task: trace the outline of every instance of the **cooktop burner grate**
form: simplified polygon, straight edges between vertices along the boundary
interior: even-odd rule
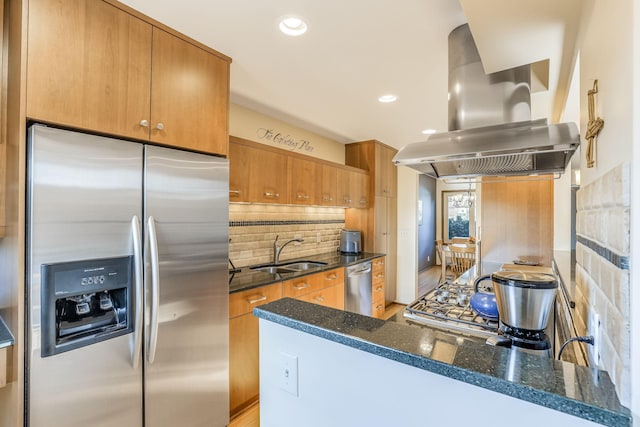
[[[429,292],[422,296],[406,307],[403,315],[410,320],[447,330],[452,330],[476,336],[490,337],[498,334],[499,324],[497,320],[492,320],[481,317],[471,309],[469,301],[474,292],[472,285],[445,281]]]

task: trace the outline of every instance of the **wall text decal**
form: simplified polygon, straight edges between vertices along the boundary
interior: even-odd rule
[[[289,134],[282,133],[274,129],[258,128],[256,133],[258,138],[264,140],[269,141],[290,151],[303,151],[308,153],[313,152],[314,148],[310,141],[302,139],[296,139]]]

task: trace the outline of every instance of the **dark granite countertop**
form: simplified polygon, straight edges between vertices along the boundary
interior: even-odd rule
[[[2,348],[10,346],[14,344],[14,338],[5,323],[1,316],[0,318],[0,348]]]
[[[302,261],[315,261],[327,263],[323,266],[305,271],[297,272],[273,274],[261,272],[253,270],[249,267],[243,267],[239,273],[235,273],[229,274],[229,292],[233,293],[294,278],[340,267],[344,267],[361,262],[384,256],[384,254],[376,253],[362,253],[355,255],[344,255],[337,252],[328,253],[283,261],[280,264]]]
[[[614,387],[607,372],[505,348],[490,346],[462,336],[427,327],[419,328],[395,322],[382,320],[291,299],[285,298],[253,309],[257,317],[386,358],[546,407],[608,426],[632,426],[630,410],[620,405]],[[437,350],[440,340],[453,346],[453,351],[442,352]]]

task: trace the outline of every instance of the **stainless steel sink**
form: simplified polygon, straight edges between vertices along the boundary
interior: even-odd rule
[[[251,269],[258,271],[272,274],[285,273],[290,273],[298,271],[299,270],[296,270],[281,266],[262,266],[260,267],[254,267]]]
[[[307,270],[321,267],[326,265],[327,263],[322,262],[308,261],[299,261],[301,262],[296,262],[284,265],[284,267],[297,271],[303,271]]]
[[[252,270],[256,270],[262,272],[273,274],[284,273],[289,273],[305,271],[325,266],[327,263],[323,262],[311,261],[298,261],[293,263],[274,265],[266,265],[251,267]]]

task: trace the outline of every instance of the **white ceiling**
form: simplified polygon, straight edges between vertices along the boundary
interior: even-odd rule
[[[425,139],[420,130],[428,128],[447,131],[447,37],[450,30],[468,21],[458,0],[322,0],[120,0],[125,4],[231,57],[231,101],[344,143],[362,140],[375,139],[399,148],[408,143]],[[572,8],[580,8],[579,0],[563,0],[571,5],[558,9],[556,0],[518,1],[519,8],[506,7],[505,0],[461,1],[469,4],[469,22],[484,62],[483,50],[491,53],[493,64],[508,63],[513,50],[504,42],[514,35],[536,30],[537,37],[520,37],[525,43],[515,61],[526,61],[518,65],[550,58],[550,80],[555,79],[549,93],[541,95],[538,109],[551,118],[553,101],[559,89],[567,90],[573,66],[555,58],[570,51],[574,53],[577,27],[563,24],[563,20],[574,19],[570,14]],[[561,12],[556,20],[574,34],[567,44],[567,32],[555,30],[549,34],[539,27],[542,18],[535,15],[530,19],[521,11],[539,9],[541,4],[553,5]],[[286,37],[277,30],[278,18],[288,14],[300,15],[308,22],[309,31],[301,37]],[[394,104],[379,104],[376,98],[387,93],[394,93],[400,98]],[[507,14],[514,12],[523,25],[514,27]],[[491,8],[500,8],[498,19],[492,18]],[[535,43],[541,31],[545,34],[544,43]],[[549,6],[544,18],[548,20],[554,9]],[[558,74],[564,63],[564,77]],[[483,35],[479,41],[476,32]]]

